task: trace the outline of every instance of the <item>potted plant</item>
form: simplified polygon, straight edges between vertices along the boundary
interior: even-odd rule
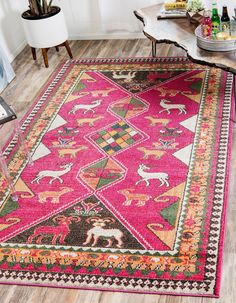
[[[197,24],[201,23],[203,17],[204,11],[204,6],[201,0],[189,0],[187,4],[187,16],[189,19],[190,23]]]
[[[65,46],[71,58],[72,58],[72,54],[67,40],[68,38],[68,33],[63,13],[60,7],[51,5],[53,0],[28,0],[29,9],[22,13],[22,21],[26,39],[31,48],[33,57],[36,61],[36,48],[41,48],[44,59],[45,65],[48,68],[47,50],[51,47],[55,46],[58,51],[58,46]]]

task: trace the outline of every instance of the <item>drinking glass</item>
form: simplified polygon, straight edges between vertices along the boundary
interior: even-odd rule
[[[236,38],[236,20],[231,20],[230,23],[230,34],[231,36],[235,36]]]

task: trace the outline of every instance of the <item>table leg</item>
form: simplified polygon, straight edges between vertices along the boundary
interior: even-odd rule
[[[15,120],[14,121],[15,125],[14,129],[15,127],[15,133],[18,137],[19,139],[19,143],[23,150],[24,154],[28,159],[28,162],[31,167],[33,164],[33,162],[32,157],[27,144],[25,140],[24,136],[22,132],[19,124],[18,119],[17,119]]]
[[[31,46],[31,50],[33,58],[34,60],[38,59],[36,57],[36,49],[32,47]]]
[[[18,201],[18,196],[17,196],[15,187],[8,170],[6,162],[4,156],[3,156],[1,148],[0,149],[0,165],[3,175],[6,180],[11,192],[12,198],[14,201]]]
[[[152,57],[156,57],[156,41],[152,40]]]
[[[231,74],[233,75],[233,88],[234,102],[234,119],[233,117],[234,121],[232,122],[236,123],[235,114],[236,116],[236,78],[235,80],[236,76],[235,74]]]

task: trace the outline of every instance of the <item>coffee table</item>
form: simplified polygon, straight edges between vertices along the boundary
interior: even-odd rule
[[[199,48],[196,42],[196,37],[194,33],[196,26],[190,24],[187,18],[175,19],[165,19],[157,20],[157,17],[160,13],[163,7],[163,4],[154,5],[134,11],[135,16],[141,21],[143,22],[144,26],[143,31],[146,37],[148,37],[152,42],[152,55],[156,57],[156,43],[164,43],[173,44],[185,50],[189,59],[196,63],[205,65],[218,67],[230,72],[236,75],[236,51],[220,52],[207,51]]]

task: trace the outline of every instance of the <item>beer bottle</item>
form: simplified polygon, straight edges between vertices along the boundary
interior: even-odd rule
[[[221,28],[222,32],[225,32],[229,34],[230,28],[230,19],[228,15],[227,8],[227,6],[223,6],[221,21]]]
[[[216,38],[216,34],[220,31],[220,18],[218,14],[217,3],[213,3],[212,6],[212,14],[211,18],[212,22],[212,36],[214,40]]]

